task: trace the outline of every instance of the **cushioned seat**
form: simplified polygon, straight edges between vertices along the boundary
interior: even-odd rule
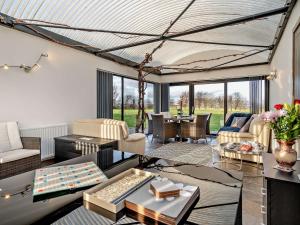
[[[141,140],[144,140],[145,139],[145,135],[141,133],[133,133],[135,134],[130,134],[127,139],[126,141],[129,142],[133,142]]]
[[[222,131],[218,134],[224,137],[225,139],[225,137],[234,138],[254,138],[255,136],[253,134],[249,133],[231,132]]]
[[[0,153],[0,163],[5,163],[14,161],[25,158],[40,154],[40,150],[26,149],[16,149],[18,150],[13,150],[5,152]]]

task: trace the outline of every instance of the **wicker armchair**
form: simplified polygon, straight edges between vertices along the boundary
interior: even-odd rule
[[[2,179],[22,173],[35,169],[40,167],[41,162],[41,158],[40,154],[37,154],[32,156],[4,163],[0,163],[0,179]],[[21,139],[23,146],[24,150],[33,150],[31,149],[40,150],[41,148],[41,139],[38,137],[21,137]]]
[[[209,115],[197,115],[195,120],[192,122],[181,121],[181,138],[190,138],[196,140],[201,139],[205,139],[206,141],[206,135],[207,131],[206,129]]]
[[[175,138],[178,132],[177,131],[178,127],[176,122],[165,122],[164,119],[163,115],[159,114],[154,114],[152,115],[153,127],[153,135],[152,140],[153,142],[153,138],[158,138],[163,141],[164,144],[169,138]]]

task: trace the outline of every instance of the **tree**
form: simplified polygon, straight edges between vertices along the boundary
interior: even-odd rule
[[[113,106],[116,107],[120,104],[118,104],[118,99],[120,94],[118,90],[118,87],[115,85],[113,85]]]

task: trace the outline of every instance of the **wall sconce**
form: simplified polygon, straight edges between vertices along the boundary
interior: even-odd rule
[[[266,78],[268,80],[273,80],[277,78],[277,74],[276,70],[271,72],[270,73]]]
[[[36,64],[35,62],[32,66],[24,65],[26,64],[21,64],[20,66],[4,64],[5,65],[0,65],[0,68],[2,68],[6,70],[8,70],[10,68],[18,68],[22,69],[27,73],[33,72],[37,71],[40,67],[39,63],[42,58],[44,57],[48,57],[48,54],[46,53],[42,53],[36,62]]]

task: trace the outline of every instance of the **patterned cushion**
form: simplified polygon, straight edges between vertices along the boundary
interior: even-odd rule
[[[8,134],[7,129],[7,124],[5,123],[0,123],[0,152],[5,152],[11,150],[11,148]]]
[[[247,117],[234,117],[232,123],[231,122],[231,127],[233,127],[242,128],[245,123],[246,123],[247,119]]]

